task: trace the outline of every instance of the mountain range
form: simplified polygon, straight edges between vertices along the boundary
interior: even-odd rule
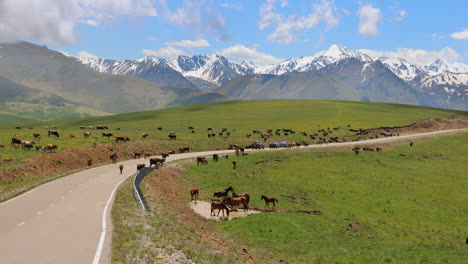
[[[364,52],[337,45],[333,45],[328,48],[311,56],[287,59],[277,64],[261,65],[245,61],[238,63],[230,61],[222,55],[210,54],[191,56],[182,55],[172,59],[159,58],[151,56],[138,60],[127,60],[122,62],[97,58],[75,58],[79,61],[97,71],[114,74],[129,75],[165,85],[170,85],[178,87],[187,87],[204,91],[220,91],[244,99],[271,99],[292,98],[362,100],[362,98],[373,101],[375,97],[364,94],[349,97],[332,94],[325,90],[336,85],[336,78],[343,79],[336,65],[344,65],[352,59],[362,62],[360,67],[354,62],[353,71],[347,74],[365,75],[365,65],[373,65],[373,69],[380,71],[382,67],[388,69],[391,73],[369,76],[359,82],[347,83],[341,83],[342,89],[358,89],[362,92],[366,91],[365,86],[369,84],[379,82],[382,92],[401,89],[406,90],[411,88],[420,100],[410,100],[396,96],[386,97],[380,97],[379,101],[398,103],[409,103],[428,106],[468,110],[468,104],[466,100],[468,84],[468,65],[460,63],[449,63],[441,59],[436,60],[430,64],[421,66],[410,63],[402,58],[391,58],[383,56],[374,60]],[[281,89],[277,89],[273,84],[272,79],[281,80]],[[260,79],[269,80],[268,85],[258,83]],[[316,80],[320,76],[327,76],[328,80]],[[394,82],[395,78],[402,80],[398,85]],[[165,73],[171,71],[169,79]],[[298,94],[309,94],[305,98]],[[295,87],[288,87],[295,82]],[[301,82],[302,88],[297,87]],[[302,93],[297,89],[304,89]],[[355,93],[350,91],[346,94]]]
[[[414,65],[401,58],[381,57],[375,60],[363,52],[336,45],[311,56],[288,59],[273,65],[258,65],[252,62],[234,62],[218,54],[209,54],[193,56],[180,56],[170,59],[151,56],[136,60],[117,61],[93,57],[71,57],[45,47],[26,42],[0,44],[0,124],[90,116],[96,116],[164,108],[181,105],[234,100],[265,99],[321,99],[400,103],[464,110],[468,110],[466,99],[468,92],[468,66],[460,63],[449,63],[439,60],[424,66]]]

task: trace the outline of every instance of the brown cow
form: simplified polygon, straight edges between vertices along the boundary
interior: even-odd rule
[[[5,148],[5,145],[1,144],[0,145],[0,150]]]
[[[113,134],[109,132],[102,132],[102,137],[107,137],[109,141],[109,138],[113,136]]]
[[[208,160],[204,157],[202,156],[198,156],[197,159],[197,165],[199,165],[199,163],[206,164],[204,165],[208,164]]]
[[[116,136],[115,138],[116,140],[114,141],[119,142],[121,141],[126,142],[127,141],[126,137],[120,136]]]
[[[116,163],[118,156],[115,152],[114,154],[110,155],[110,160],[113,162],[111,163]]]
[[[87,164],[88,166],[92,166],[93,162],[92,159],[89,159],[87,162]]]
[[[152,167],[150,166],[154,165],[156,166],[158,162],[162,165],[166,160],[165,158],[150,158],[150,163],[149,167]]]
[[[43,150],[46,152],[56,152],[54,151],[58,148],[57,145],[51,144],[49,144],[45,146],[44,145]]]
[[[141,158],[141,157],[143,154],[143,152],[134,152],[133,155],[134,158],[137,159]]]
[[[91,136],[91,132],[85,132],[83,133],[84,137],[85,138],[89,138]]]
[[[136,165],[137,169],[137,173],[138,172],[146,166],[145,164],[138,164]]]
[[[149,135],[148,133],[143,133],[142,136],[142,138],[146,139]]]
[[[21,144],[22,140],[19,138],[11,138],[11,145],[17,144]]]
[[[40,140],[40,136],[41,137],[39,133],[33,133],[33,138],[36,140]]]
[[[190,151],[190,147],[182,147],[184,148],[179,148],[179,153],[185,153]]]
[[[145,159],[146,159],[152,156],[153,154],[150,152],[144,152],[143,154]]]
[[[236,169],[237,161],[235,160],[232,161],[233,167],[233,169]]]
[[[119,165],[120,174],[122,174],[124,167],[124,165],[122,164]]]

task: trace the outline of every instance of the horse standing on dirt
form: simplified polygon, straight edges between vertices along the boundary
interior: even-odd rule
[[[250,195],[247,193],[245,193],[237,194],[233,188],[232,193],[232,197],[236,198],[240,197],[244,197],[246,201],[247,206],[248,205],[250,200]]]
[[[223,217],[224,215],[224,211],[226,211],[228,217],[230,211],[228,207],[218,199],[213,199],[211,203],[211,214],[209,215],[215,216],[215,212],[213,211],[216,209],[218,209],[218,214],[216,216],[219,216],[220,211],[223,211]]]
[[[224,197],[223,199],[223,203],[227,205],[232,209],[230,210],[238,210],[240,207],[241,204],[244,211],[246,211],[248,210],[248,206],[245,197]]]
[[[279,202],[275,197],[267,197],[263,195],[260,197],[262,198],[260,199],[265,201],[265,209],[266,207],[270,208],[269,205],[271,202],[273,205],[273,209],[275,209],[276,203],[280,203]]]
[[[191,188],[190,192],[191,198],[191,200],[198,200],[199,190],[199,188]]]
[[[122,164],[119,165],[120,174],[122,174],[124,167],[124,165]]]
[[[221,198],[219,197],[224,197],[228,196],[230,190],[231,192],[233,189],[230,185],[229,187],[223,190],[217,191],[213,194],[213,197],[216,197]]]

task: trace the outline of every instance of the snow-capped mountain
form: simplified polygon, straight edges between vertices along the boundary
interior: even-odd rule
[[[449,63],[444,60],[440,59],[437,59],[432,63],[426,66],[424,66],[424,70],[430,75],[432,76],[437,75],[448,72],[455,73],[468,73],[468,65],[466,65],[462,63]]]
[[[378,58],[382,63],[396,75],[402,79],[406,81],[409,81],[414,79],[415,77],[420,76],[425,74],[425,70],[415,65],[411,64],[404,59],[402,58],[390,58],[385,56],[381,56],[383,57]]]
[[[462,86],[460,85],[468,86],[468,73],[455,73],[448,72],[433,76],[427,76],[422,79],[420,83],[421,83],[422,87],[434,87],[439,85],[454,86]]]
[[[334,44],[328,48],[311,56],[289,59],[282,62],[276,65],[270,65],[255,69],[255,73],[266,74],[270,74],[281,75],[286,73],[295,72],[306,72],[315,70],[319,70],[327,66],[345,59],[351,58],[355,58],[359,60],[365,62],[369,62],[373,60],[367,55],[358,51],[352,50],[345,47]]]

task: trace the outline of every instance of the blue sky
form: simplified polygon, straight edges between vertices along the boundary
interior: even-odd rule
[[[223,1],[205,0],[68,0],[4,0],[7,8],[0,12],[0,41],[19,39],[45,44],[51,48],[74,55],[93,54],[100,57],[119,60],[140,58],[146,55],[173,56],[180,54],[192,55],[215,52],[237,60],[247,59],[264,64],[287,58],[311,55],[333,44],[338,44],[354,49],[366,49],[381,52],[377,54],[390,54],[402,56],[413,62],[422,64],[439,57],[452,61],[468,63],[468,1],[457,0],[431,1],[414,0],[408,1],[384,0],[380,1],[328,0],[227,0]],[[18,16],[24,16],[26,21],[18,23]]]

